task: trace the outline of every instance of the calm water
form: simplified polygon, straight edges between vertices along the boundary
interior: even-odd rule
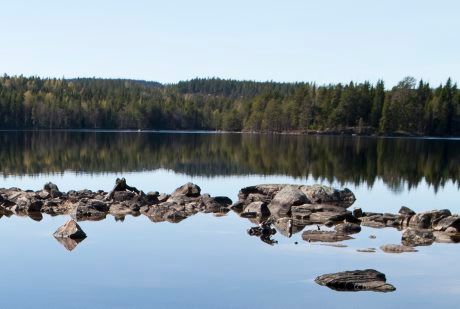
[[[40,222],[24,217],[0,217],[0,233],[2,274],[0,281],[0,308],[46,307],[89,308],[150,308],[154,307],[221,308],[250,307],[285,308],[318,307],[388,308],[413,306],[454,308],[460,298],[460,269],[455,266],[460,258],[460,244],[437,244],[420,248],[418,253],[395,255],[387,254],[378,250],[375,254],[359,253],[355,250],[400,242],[401,233],[393,229],[376,229],[366,228],[343,248],[328,247],[304,242],[300,232],[288,238],[276,233],[277,246],[270,246],[246,234],[246,229],[254,225],[231,212],[226,217],[216,217],[210,214],[198,214],[178,223],[152,223],[146,216],[128,217],[123,223],[110,216],[105,221],[80,223],[88,237],[70,253],[50,235],[69,218],[44,216]],[[417,211],[447,208],[459,214],[460,140],[412,139],[384,139],[353,137],[186,133],[116,132],[0,132],[0,170],[3,175],[0,186],[39,190],[47,180],[56,183],[62,191],[85,188],[110,190],[116,177],[125,176],[130,184],[146,191],[170,192],[187,181],[195,182],[212,195],[226,195],[235,201],[240,187],[262,183],[320,183],[352,189],[358,199],[354,205],[368,211],[395,212],[404,204]],[[365,268],[374,268],[386,274],[388,282],[397,287],[396,292],[384,294],[369,292],[339,293],[317,285],[313,280],[316,276],[326,273]],[[377,239],[368,239],[371,234],[377,235]]]

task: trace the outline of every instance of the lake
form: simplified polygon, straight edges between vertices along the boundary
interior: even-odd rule
[[[378,249],[381,245],[401,242],[401,232],[391,228],[377,229],[366,227],[342,248],[321,245],[304,241],[299,231],[289,238],[279,233],[273,236],[279,243],[271,246],[246,233],[254,224],[230,211],[225,217],[199,213],[176,224],[167,222],[154,223],[144,215],[117,220],[110,215],[103,221],[79,223],[88,236],[71,251],[66,250],[51,234],[70,217],[45,215],[39,220],[20,216],[0,217],[0,242],[3,246],[0,261],[3,267],[0,283],[0,308],[42,307],[51,308],[145,308],[160,307],[213,308],[302,308],[315,306],[320,308],[457,307],[460,296],[460,269],[454,265],[460,260],[460,244],[436,244],[418,248],[416,253],[388,254]],[[61,191],[76,189],[111,190],[117,177],[125,177],[129,184],[145,191],[171,192],[186,182],[194,182],[213,196],[224,195],[236,202],[239,189],[247,186],[264,183],[323,184],[352,190],[357,199],[352,207],[360,207],[366,211],[396,213],[403,204],[418,212],[435,209],[447,209],[459,214],[460,139],[383,138],[365,137],[245,134],[193,132],[28,131],[22,132],[0,131],[0,164],[2,176],[0,187],[40,190],[48,180],[58,185]],[[387,275],[387,281],[396,287],[396,291],[389,293],[361,292],[338,292],[316,284],[313,279],[322,274],[373,267]],[[376,253],[360,253],[355,250],[370,247],[378,248]]]

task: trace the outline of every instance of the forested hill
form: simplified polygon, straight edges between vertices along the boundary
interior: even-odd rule
[[[35,77],[11,76],[4,75],[0,80],[0,129],[154,129],[260,131],[343,131],[361,133],[377,133],[388,134],[403,132],[434,136],[460,136],[460,93],[455,83],[448,79],[443,85],[431,86],[425,82],[408,77],[390,89],[386,89],[382,81],[372,84],[368,82],[343,84],[319,85],[308,83],[284,83],[225,80],[216,78],[208,79],[195,79],[172,84],[133,80],[84,78],[80,79],[46,79]]]

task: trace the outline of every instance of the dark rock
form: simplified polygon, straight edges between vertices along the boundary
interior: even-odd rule
[[[408,228],[403,232],[402,237],[402,244],[408,246],[423,246],[430,245],[434,242],[435,238],[433,232],[429,230],[418,229]]]
[[[415,215],[415,212],[409,208],[405,206],[402,206],[399,211],[398,213],[402,215],[406,215],[411,216]]]
[[[307,230],[302,233],[302,236],[303,240],[310,242],[337,242],[346,240],[353,239],[353,237],[335,232],[333,231],[325,231],[311,230]]]
[[[49,193],[51,198],[61,197],[63,195],[62,191],[61,193],[56,185],[50,182],[49,182],[45,184],[43,189],[44,191]]]
[[[54,237],[59,238],[67,238],[78,239],[82,239],[86,238],[86,235],[78,224],[74,220],[70,220],[67,222],[62,226],[57,229],[53,235]]]
[[[135,196],[135,193],[130,191],[115,191],[113,195],[113,200],[117,202],[128,201],[132,200]]]
[[[410,246],[401,245],[393,244],[386,244],[388,245],[383,245],[379,248],[383,251],[387,253],[397,253],[412,252],[416,252],[418,251],[414,248]]]
[[[384,274],[372,269],[349,271],[323,275],[316,278],[315,282],[319,284],[330,288],[337,291],[364,291],[387,292],[391,292],[396,290],[393,285],[386,283],[386,278]]]
[[[361,208],[354,208],[353,213],[353,215],[357,218],[359,218],[363,216],[363,212]]]

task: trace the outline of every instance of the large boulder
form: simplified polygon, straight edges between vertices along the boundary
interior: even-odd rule
[[[271,214],[275,216],[280,217],[286,216],[291,214],[291,206],[301,205],[309,202],[309,201],[305,194],[300,190],[298,186],[289,185],[286,186],[278,192],[268,206]]]
[[[253,213],[255,213],[257,217],[266,217],[270,215],[270,212],[267,206],[267,203],[260,201],[256,201],[258,202],[253,202],[246,206],[243,211],[242,214]]]
[[[386,283],[386,278],[384,274],[372,269],[362,270],[348,271],[330,274],[326,274],[318,277],[314,281],[320,285],[326,286],[334,290],[341,291],[364,291],[387,292],[395,291],[396,289],[393,285]]]

